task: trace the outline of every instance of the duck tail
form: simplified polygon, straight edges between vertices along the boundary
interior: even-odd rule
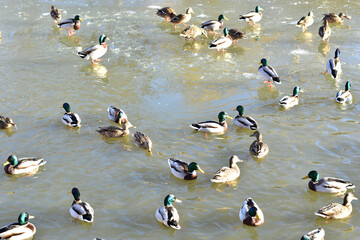
[[[273,77],[273,82],[277,84],[281,84],[280,78],[278,77]]]
[[[200,125],[193,123],[195,124],[191,124],[190,127],[196,130],[198,130],[202,127]]]
[[[78,52],[78,54],[81,58],[85,58],[86,56],[84,53],[80,52]]]

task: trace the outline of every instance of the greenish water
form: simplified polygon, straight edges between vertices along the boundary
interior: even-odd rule
[[[348,179],[360,187],[359,110],[358,98],[360,51],[358,39],[360,35],[359,19],[360,5],[357,1],[241,1],[112,1],[43,1],[3,0],[0,5],[0,28],[2,35],[0,50],[1,115],[11,116],[19,130],[1,131],[2,141],[0,156],[3,163],[12,152],[19,157],[36,156],[45,158],[48,162],[36,175],[28,177],[16,177],[0,174],[1,226],[15,221],[20,212],[25,210],[36,217],[31,222],[37,226],[36,240],[55,239],[92,239],[97,236],[106,239],[160,239],[172,237],[178,239],[300,239],[303,234],[320,226],[324,227],[327,239],[359,239],[360,208],[357,201],[353,201],[353,211],[350,217],[342,220],[324,221],[312,213],[330,202],[342,202],[339,196],[310,192],[302,178],[312,169],[319,171],[321,177],[330,176]],[[230,47],[224,55],[206,47],[213,37],[207,39],[202,36],[195,42],[182,39],[172,25],[155,15],[157,6],[171,6],[179,13],[184,13],[187,7],[192,7],[195,13],[189,23],[198,25],[223,13],[229,19],[224,25],[230,28],[235,27],[245,32],[248,38]],[[233,117],[237,114],[233,110],[239,103],[245,107],[245,113],[256,119],[270,152],[263,162],[256,161],[249,155],[248,148],[254,139],[249,137],[252,131],[240,130],[230,120],[227,134],[205,136],[192,130],[188,124],[199,121],[216,119],[219,111],[226,111]],[[153,156],[133,145],[131,137],[107,141],[95,132],[98,127],[114,124],[108,120],[106,108],[111,105],[121,107],[138,130],[147,134],[153,141]],[[180,216],[182,230],[176,231],[160,226],[154,216],[155,210],[163,204],[164,197],[171,192],[184,202],[175,204]],[[75,186],[80,189],[82,199],[90,203],[96,212],[94,225],[75,223],[68,212],[73,198],[68,192]],[[172,177],[167,162],[170,156],[189,162],[196,161],[206,173],[189,183]],[[229,185],[212,185],[209,180],[219,168],[228,164],[229,157],[234,154],[245,161],[240,163],[241,175],[237,182]],[[254,228],[243,225],[237,215],[245,199],[250,196],[257,202],[266,217],[264,225]],[[79,14],[83,20],[81,29],[71,38],[57,28],[48,14],[52,3],[62,10],[64,19]],[[329,43],[322,43],[317,33],[323,13],[342,11],[353,17],[340,26],[332,26],[332,35]],[[85,48],[95,44],[103,32],[110,38],[108,51],[99,65],[95,66],[77,56],[79,47]],[[258,63],[264,56],[276,69],[283,82],[270,91],[257,74]],[[82,126],[79,131],[69,129],[61,123],[63,102],[69,102],[82,119]],[[325,69],[326,60],[333,57],[336,47],[340,48],[343,73],[337,81],[321,74]],[[299,105],[287,111],[279,109],[278,101],[282,96],[290,94],[297,84],[302,88]],[[254,9],[259,4],[264,10],[260,26],[250,27],[236,19],[239,15]],[[353,104],[343,106],[337,105],[334,100],[335,93],[344,87],[346,81],[352,81]],[[294,24],[311,10],[315,14],[315,22],[304,34]],[[354,194],[359,197],[356,188]]]

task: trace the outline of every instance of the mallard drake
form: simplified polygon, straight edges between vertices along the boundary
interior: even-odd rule
[[[92,64],[94,64],[97,62],[101,61],[103,60],[99,58],[101,57],[106,53],[108,48],[106,43],[105,41],[110,39],[104,34],[102,34],[99,38],[99,44],[97,45],[92,46],[80,52],[78,52],[78,55],[86,60],[91,60]]]
[[[106,137],[122,137],[126,136],[130,134],[129,128],[134,127],[132,128],[137,128],[131,124],[131,123],[127,121],[122,123],[122,128],[115,126],[99,127],[100,129],[95,131]]]
[[[195,25],[189,25],[191,26],[187,26],[181,33],[180,36],[185,38],[186,40],[191,38],[195,41],[196,41],[196,37],[202,34],[207,38],[208,37],[207,34],[205,30]]]
[[[241,39],[245,39],[247,38],[244,33],[239,30],[235,28],[229,30],[228,29],[229,35],[233,41],[234,42],[236,42]]]
[[[182,201],[178,199],[172,194],[165,196],[164,202],[164,206],[161,207],[156,210],[155,215],[156,219],[163,224],[163,225],[168,226],[177,230],[181,229],[180,225],[179,224],[179,216],[177,211],[175,207],[171,206],[173,202],[182,202]]]
[[[227,28],[224,28],[224,35],[217,38],[209,45],[209,49],[217,49],[217,51],[223,50],[222,51],[224,52],[226,48],[230,47],[232,45],[233,41],[229,35],[228,30]]]
[[[205,173],[204,172],[197,163],[193,162],[192,162],[189,164],[180,160],[174,159],[175,158],[171,158],[167,160],[169,161],[168,162],[171,172],[175,177],[186,180],[192,180],[197,178],[197,175],[196,170],[200,171],[201,173]]]
[[[262,158],[266,156],[269,152],[269,148],[266,143],[262,142],[262,135],[259,131],[255,131],[250,137],[256,137],[256,139],[250,146],[249,151],[252,156],[256,158]]]
[[[150,138],[146,135],[140,132],[136,131],[136,132],[132,134],[133,138],[133,141],[135,145],[141,148],[145,149],[150,153],[152,153],[152,142]]]
[[[170,7],[163,7],[165,8],[158,9],[156,13],[156,15],[157,15],[163,18],[168,22],[174,17],[176,16],[176,14],[174,10]]]
[[[345,90],[339,90],[336,95],[335,98],[336,102],[343,104],[344,103],[351,103],[352,101],[352,95],[350,91],[351,87],[351,84],[348,80],[345,85]]]
[[[234,118],[234,124],[239,127],[245,128],[253,130],[257,130],[258,129],[258,125],[256,121],[252,117],[248,116],[244,116],[244,108],[242,105],[238,105],[234,111],[238,111],[239,114]]]
[[[50,12],[50,16],[54,19],[54,22],[57,22],[61,17],[61,12],[53,5],[52,4]]]
[[[213,121],[205,121],[191,124],[190,127],[198,131],[200,131],[212,133],[221,133],[226,132],[228,127],[226,122],[225,119],[226,118],[233,119],[225,112],[223,111],[218,114],[218,116],[219,122]]]
[[[75,30],[79,30],[81,26],[81,22],[82,20],[79,15],[76,15],[72,20],[72,18],[64,20],[58,23],[58,26],[59,28],[67,30],[68,36],[71,36],[76,33]]]
[[[223,167],[216,172],[213,177],[213,178],[209,180],[214,183],[223,183],[232,181],[236,179],[240,176],[240,169],[237,165],[236,163],[241,162],[243,162],[243,160],[240,160],[236,155],[232,155],[229,161],[229,167]]]
[[[323,20],[327,20],[330,23],[343,23],[344,21],[344,17],[350,20],[351,18],[351,16],[347,16],[346,14],[342,13],[341,13],[338,15],[337,15],[334,13],[330,13],[328,14],[322,14],[324,15]]]
[[[264,10],[260,6],[256,6],[255,11],[251,11],[243,15],[240,15],[239,20],[244,20],[249,24],[254,24],[258,22],[262,19],[262,13],[259,11]]]
[[[352,206],[351,204],[352,200],[357,200],[359,199],[354,196],[354,194],[350,192],[345,195],[344,199],[343,204],[337,203],[331,203],[325,206],[316,212],[314,214],[323,218],[330,219],[340,219],[348,217],[351,214],[352,210]]]
[[[216,31],[223,27],[223,20],[228,20],[222,13],[220,16],[219,14],[218,20],[210,20],[201,24],[201,28],[213,33],[216,34]]]
[[[280,78],[279,77],[275,69],[269,65],[268,64],[266,59],[264,58],[258,63],[261,64],[258,69],[258,73],[266,80],[265,83],[268,83],[270,87],[271,85],[272,87],[271,82],[272,81],[277,84],[281,84]]]
[[[327,19],[323,20],[323,27],[322,25],[319,29],[319,34],[322,40],[323,41],[327,40],[328,42],[331,34],[331,29],[329,25],[327,20],[325,20]]]
[[[300,87],[296,86],[293,90],[293,95],[291,96],[285,96],[280,99],[279,104],[280,106],[286,108],[284,109],[288,109],[296,105],[298,105],[299,101],[299,96],[298,96],[300,89]]]
[[[307,16],[303,16],[297,23],[296,26],[303,29],[301,30],[304,32],[307,28],[307,27],[311,26],[314,22],[314,15],[312,11],[310,11]]]
[[[335,52],[335,56],[328,61],[326,65],[326,70],[324,73],[324,74],[328,73],[333,77],[331,78],[336,79],[342,71],[341,67],[341,63],[339,58],[340,52],[341,51],[337,48]]]
[[[29,239],[36,233],[36,227],[32,223],[28,222],[29,219],[33,219],[34,217],[30,215],[26,212],[22,212],[19,216],[18,218],[18,222],[17,223],[13,223],[5,226],[0,229],[0,239],[18,240],[22,240]]]
[[[108,110],[108,118],[112,121],[117,122],[115,123],[121,124],[128,121],[128,118],[125,112],[121,109],[114,106],[110,106],[107,110]]]
[[[185,14],[181,14],[177,15],[176,16],[172,18],[170,22],[174,24],[176,30],[176,26],[179,24],[182,24],[186,26],[185,22],[186,24],[189,20],[190,22],[191,17],[191,13],[194,13],[191,7],[189,7],[186,11],[186,13]]]
[[[92,223],[94,220],[94,210],[90,205],[90,204],[81,200],[80,199],[80,192],[78,188],[74,187],[71,192],[74,198],[74,200],[69,210],[72,217],[80,220],[85,222]]]
[[[302,236],[301,240],[324,240],[325,232],[323,228],[321,227],[319,228],[314,230]]]
[[[28,174],[36,172],[39,168],[41,166],[46,164],[46,161],[42,158],[30,157],[22,158],[18,159],[15,155],[10,155],[7,160],[3,165],[4,167],[5,165],[4,170],[7,174],[13,174],[11,175],[20,174]]]
[[[7,117],[5,118],[4,116],[0,116],[0,129],[7,129],[12,127],[10,126],[14,126],[16,129],[17,127],[16,125],[11,118]]]
[[[62,122],[66,125],[72,127],[81,127],[81,120],[78,114],[74,113],[71,112],[71,108],[69,104],[70,103],[65,103],[64,102],[63,107],[66,112],[63,116],[62,118]]]
[[[308,184],[309,189],[319,192],[334,193],[344,192],[348,190],[349,189],[354,189],[355,185],[349,181],[344,180],[342,179],[330,177],[325,177],[321,179],[319,179],[319,174],[317,171],[313,170],[309,172],[307,176],[306,176],[301,179],[305,179],[309,178],[311,179]]]
[[[245,224],[252,226],[258,226],[263,224],[264,222],[264,217],[263,213],[254,200],[250,197],[246,199],[239,213],[240,220]]]

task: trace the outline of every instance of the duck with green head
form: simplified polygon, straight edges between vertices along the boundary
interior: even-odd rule
[[[240,208],[239,217],[240,219],[244,224],[252,226],[258,226],[263,224],[264,222],[264,217],[263,213],[254,200],[250,197],[246,199],[241,209]]]
[[[72,217],[80,220],[85,222],[92,223],[94,220],[94,210],[90,205],[89,203],[85,202],[80,199],[80,192],[78,188],[74,187],[71,192],[74,198],[74,200],[69,210]]]
[[[29,219],[33,219],[34,217],[30,215],[26,212],[22,212],[19,216],[18,218],[18,222],[10,224],[5,226],[0,229],[0,239],[19,240],[31,239],[36,232],[36,227],[32,223],[28,222]]]
[[[206,30],[215,34],[217,34],[217,32],[216,31],[223,27],[223,20],[228,20],[222,13],[220,16],[219,14],[218,20],[210,20],[201,24],[201,28],[205,29]]]
[[[258,123],[252,117],[244,115],[244,108],[242,105],[238,105],[234,111],[238,111],[239,114],[234,118],[234,124],[239,127],[253,130],[257,130],[258,128]]]
[[[191,124],[190,127],[198,131],[200,131],[212,133],[223,133],[227,131],[228,127],[228,126],[225,120],[226,118],[233,119],[225,112],[223,111],[218,114],[218,116],[219,122],[210,120]]]
[[[74,113],[71,112],[71,108],[69,103],[64,103],[63,106],[65,113],[62,118],[62,122],[66,125],[72,127],[81,127],[81,119],[78,114]]]
[[[267,81],[264,82],[269,84],[269,87],[272,87],[271,82],[273,82],[277,84],[281,84],[281,82],[279,76],[274,68],[269,65],[268,64],[267,59],[263,58],[260,62],[259,64],[261,64],[258,69],[258,73]]]
[[[324,240],[325,232],[325,230],[321,227],[319,228],[307,233],[308,234],[303,235],[301,239],[299,240]]]
[[[352,210],[352,206],[351,202],[354,200],[358,200],[358,198],[356,198],[352,192],[350,192],[345,195],[342,205],[341,203],[331,203],[321,208],[321,209],[314,213],[316,215],[323,218],[328,219],[342,219],[347,217],[351,214]]]
[[[10,126],[15,126],[13,127],[17,128],[16,124],[14,123],[12,119],[8,117],[0,116],[0,129],[7,129],[12,127]]]
[[[172,158],[171,158],[167,160],[172,174],[176,177],[185,180],[192,180],[197,178],[197,174],[196,170],[202,173],[204,173],[204,172],[196,162],[192,162],[189,164],[183,161]]]
[[[339,193],[347,191],[349,189],[354,189],[355,185],[349,181],[338,178],[330,177],[325,177],[321,179],[319,179],[319,174],[317,171],[313,170],[309,172],[307,176],[306,176],[301,179],[306,179],[310,178],[311,179],[308,184],[309,189],[315,191],[319,192],[332,193]]]
[[[100,61],[102,61],[102,59],[99,59],[106,53],[108,48],[106,43],[105,41],[110,39],[104,34],[102,34],[99,38],[99,44],[92,46],[82,51],[78,52],[78,55],[86,60],[91,60],[92,64],[94,64]]]
[[[237,165],[238,162],[243,162],[243,160],[240,160],[236,155],[232,155],[229,161],[229,167],[224,166],[215,173],[212,179],[210,179],[211,182],[216,183],[225,183],[233,181],[237,179],[240,175],[240,169]]]
[[[209,46],[209,49],[217,49],[217,51],[223,50],[221,51],[224,52],[226,48],[230,47],[232,45],[233,41],[229,35],[228,29],[226,28],[224,28],[224,35],[219,37],[212,42]]]
[[[296,105],[298,105],[299,101],[299,95],[300,87],[296,86],[293,90],[293,95],[291,96],[285,96],[280,99],[279,104],[280,106],[286,108],[284,109],[288,109]]]
[[[177,230],[181,229],[180,225],[179,224],[179,217],[177,209],[172,205],[175,202],[180,202],[182,201],[178,199],[172,194],[165,196],[164,202],[164,206],[161,207],[156,210],[155,215],[156,219],[161,223],[166,226],[168,226]]]
[[[4,166],[4,171],[8,174],[14,174],[12,175],[21,174],[29,174],[34,173],[38,170],[40,166],[46,165],[46,161],[42,158],[30,157],[22,158],[18,159],[15,155],[10,155],[7,160],[3,165]]]
[[[329,73],[333,79],[339,78],[338,77],[341,72],[342,72],[340,58],[339,60],[340,51],[338,47],[335,52],[335,56],[328,61],[326,65],[326,70],[324,73],[324,74]]]
[[[67,19],[62,21],[58,23],[58,26],[59,28],[67,30],[68,36],[71,36],[76,33],[75,30],[79,30],[81,26],[81,22],[82,20],[79,15],[77,15],[73,18]]]
[[[259,11],[264,10],[260,6],[256,6],[255,11],[251,11],[243,15],[240,15],[239,20],[245,20],[248,24],[252,24],[254,25],[262,19],[262,13]]]
[[[348,80],[345,85],[345,90],[339,90],[336,95],[335,98],[336,102],[339,103],[343,104],[346,103],[352,103],[352,95],[350,91],[351,87],[351,84]]]

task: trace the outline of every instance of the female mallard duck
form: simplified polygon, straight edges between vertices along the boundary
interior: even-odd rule
[[[288,109],[296,105],[298,105],[299,101],[299,96],[298,96],[300,89],[297,85],[293,90],[293,95],[291,96],[284,96],[284,97],[280,99],[279,104],[280,106],[286,108],[284,109]]]
[[[186,13],[184,14],[180,14],[172,18],[170,22],[174,24],[176,30],[176,26],[179,24],[182,24],[186,26],[185,22],[186,24],[189,20],[190,22],[191,17],[191,13],[194,13],[191,7],[189,7],[186,11]]]
[[[339,90],[335,96],[336,102],[343,104],[344,103],[351,103],[352,101],[352,95],[350,91],[351,87],[351,84],[348,80],[345,85],[345,90]]]
[[[331,29],[329,25],[327,20],[325,20],[327,19],[323,20],[323,27],[322,25],[319,29],[319,34],[322,40],[323,41],[327,40],[328,42],[331,34]]]
[[[217,38],[209,45],[209,49],[217,49],[217,51],[223,50],[221,51],[224,52],[226,48],[230,47],[232,45],[233,41],[229,35],[228,30],[226,27],[224,30],[224,35]]]
[[[137,128],[131,124],[131,123],[127,121],[122,123],[122,128],[115,126],[99,127],[100,129],[96,131],[102,135],[109,138],[112,137],[122,137],[126,136],[130,134],[130,132],[129,128],[134,127],[132,128]]]
[[[59,28],[67,30],[68,36],[71,36],[76,33],[75,30],[79,30],[81,26],[81,23],[80,23],[82,20],[79,15],[77,15],[72,19],[67,19],[62,21],[58,23],[58,26]]]
[[[181,33],[180,36],[185,38],[186,40],[190,39],[194,39],[192,40],[196,41],[196,37],[202,34],[207,38],[207,34],[205,30],[195,25],[189,25],[191,26],[187,26]]]
[[[168,22],[174,17],[176,16],[176,14],[174,10],[170,7],[163,7],[165,8],[158,9],[156,15],[157,15],[163,18]]]
[[[218,20],[210,20],[201,24],[201,28],[206,30],[215,34],[217,34],[216,31],[223,27],[223,20],[228,20],[222,13],[220,16],[219,14]]]
[[[150,138],[146,135],[140,132],[136,131],[136,132],[132,134],[133,138],[133,141],[135,145],[141,148],[145,149],[150,153],[152,153],[152,142]]]
[[[359,200],[350,192],[345,195],[344,199],[343,204],[337,203],[331,203],[325,206],[316,212],[314,214],[323,218],[330,219],[340,219],[348,217],[351,214],[352,210],[352,206],[351,204],[352,200]]]
[[[280,78],[279,77],[275,69],[269,65],[268,64],[266,59],[264,57],[260,62],[259,64],[263,64],[258,68],[258,73],[266,80],[265,83],[268,83],[270,87],[271,85],[272,87],[271,82],[272,81],[277,84],[281,84]]]
[[[307,27],[311,26],[314,22],[314,15],[312,11],[310,11],[307,16],[303,16],[297,23],[296,26],[303,29],[301,30],[304,32],[307,28]]]
[[[54,22],[56,22],[61,18],[61,14],[59,10],[53,5],[54,6],[51,6],[50,16],[54,19]]]
[[[269,152],[269,147],[263,142],[262,141],[262,135],[259,131],[255,131],[250,137],[256,137],[256,139],[250,146],[249,151],[252,156],[256,158],[262,158],[266,156]]]
[[[342,13],[341,13],[338,15],[337,15],[334,13],[330,13],[328,14],[324,14],[323,20],[327,20],[330,23],[343,23],[344,21],[344,17],[348,19],[351,19],[351,16],[347,16],[346,14]]]
[[[12,127],[10,126],[15,126],[13,127],[17,128],[16,124],[14,124],[13,120],[11,118],[7,117],[5,118],[4,116],[0,116],[0,129],[7,129]]]
[[[63,107],[66,112],[63,116],[62,118],[62,122],[66,125],[72,127],[81,127],[81,120],[78,114],[74,113],[71,112],[71,108],[69,104],[64,102]]]
[[[325,232],[323,228],[321,227],[319,228],[314,230],[302,236],[301,240],[324,240]]]
[[[179,224],[179,216],[177,211],[175,207],[171,206],[173,202],[182,202],[182,201],[178,199],[172,194],[165,196],[164,202],[164,206],[161,207],[156,210],[155,216],[157,220],[158,221],[162,223],[163,225],[168,226],[177,230],[181,229],[180,225]]]
[[[194,162],[192,162],[189,164],[180,160],[174,159],[175,158],[171,158],[167,160],[172,174],[176,177],[185,180],[192,180],[197,178],[197,175],[196,170],[201,171],[199,172],[204,173],[204,171],[200,168],[198,164]]]
[[[228,127],[226,122],[225,119],[226,118],[233,119],[225,112],[223,111],[218,114],[218,116],[219,122],[213,121],[205,121],[191,124],[190,127],[198,131],[200,131],[212,133],[222,133],[227,131]]]
[[[128,119],[126,113],[121,109],[114,106],[110,106],[107,110],[108,110],[108,118],[112,121],[117,122],[115,123],[121,124],[128,121]]]
[[[340,52],[341,51],[337,48],[335,52],[335,57],[330,59],[327,63],[326,66],[326,70],[324,73],[324,74],[328,73],[333,77],[331,78],[336,79],[342,71],[341,67],[341,63],[339,59]]]
[[[18,218],[18,222],[17,223],[13,223],[5,226],[0,229],[0,239],[18,240],[29,239],[36,233],[36,227],[32,223],[28,222],[29,219],[33,219],[34,217],[30,215],[26,212],[22,212],[19,216]]]
[[[80,220],[85,222],[92,223],[94,220],[94,211],[90,204],[86,202],[80,200],[80,192],[78,188],[74,187],[71,192],[74,198],[74,200],[69,210],[72,217]]]
[[[348,189],[352,189],[355,188],[355,185],[349,181],[344,180],[342,179],[330,177],[325,177],[321,179],[319,179],[319,174],[317,171],[313,170],[309,172],[307,176],[306,176],[301,179],[305,179],[309,178],[311,179],[308,184],[309,189],[319,192],[334,193],[344,192],[348,190]]]
[[[238,105],[236,109],[234,109],[234,111],[238,111],[239,114],[234,118],[234,124],[239,127],[245,128],[253,130],[257,130],[258,129],[258,125],[257,123],[252,117],[248,116],[244,116],[244,109],[242,105]]]
[[[3,164],[5,172],[8,174],[14,174],[12,175],[19,174],[28,174],[36,172],[39,168],[41,166],[46,164],[46,161],[42,158],[30,157],[22,158],[18,159],[15,155],[10,155],[5,163]]]
[[[227,32],[229,32],[229,36],[232,38],[233,42],[236,42],[237,44],[238,40],[242,39],[246,39],[247,38],[244,33],[239,30],[235,28],[231,29]]]
[[[262,19],[262,13],[260,11],[265,9],[260,8],[260,6],[256,6],[255,11],[251,11],[243,15],[240,15],[239,21],[244,19],[248,24],[254,24],[258,22]]]
[[[78,52],[78,55],[86,60],[91,60],[92,64],[94,64],[97,62],[102,61],[102,59],[100,59],[107,51],[107,45],[105,41],[110,39],[104,34],[102,34],[99,38],[99,44],[97,45],[92,46],[80,52]]]
[[[239,159],[236,155],[232,155],[229,161],[229,167],[223,167],[216,172],[213,177],[213,178],[209,180],[214,183],[223,183],[232,181],[236,179],[240,176],[240,169],[237,165],[236,163],[240,162],[244,162],[243,161]]]
[[[239,213],[240,220],[245,224],[252,226],[258,226],[263,224],[264,222],[264,217],[263,213],[256,203],[253,199],[249,197],[249,198],[246,199]]]

